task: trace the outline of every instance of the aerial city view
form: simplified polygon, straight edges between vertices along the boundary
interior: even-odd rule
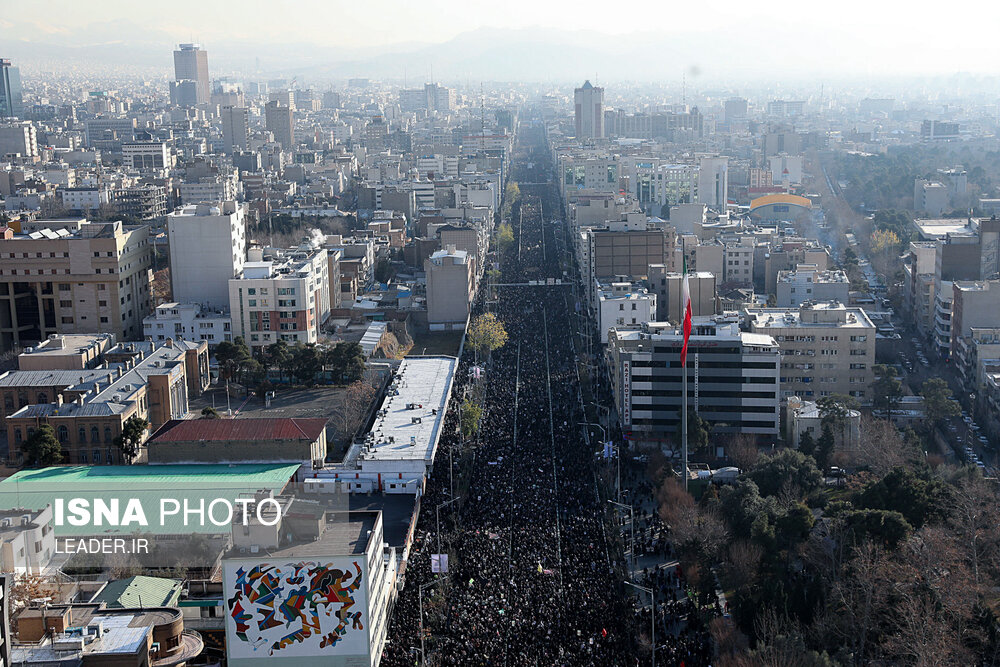
[[[835,6],[680,5],[639,0],[623,7],[514,0],[507,3],[177,0],[169,6],[116,1],[9,0],[0,18],[0,667],[711,667],[1000,666],[1000,45],[1000,6],[913,8],[848,0]]]

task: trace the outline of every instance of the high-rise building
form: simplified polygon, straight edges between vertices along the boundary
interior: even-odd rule
[[[698,190],[698,201],[723,212],[727,206],[728,188],[728,157],[704,157],[700,159]]]
[[[265,125],[266,129],[274,134],[275,141],[279,143],[284,150],[291,150],[294,146],[293,111],[290,107],[281,105],[276,101],[272,101],[267,104],[265,108]]]
[[[432,329],[445,329],[455,327],[464,327],[469,315],[470,304],[475,295],[476,279],[475,256],[464,250],[457,250],[454,245],[449,245],[444,249],[433,253],[424,263],[427,280],[427,320]]]
[[[742,98],[731,98],[724,103],[724,108],[725,122],[729,124],[735,121],[746,119],[748,111],[748,103],[746,99]]]
[[[175,79],[177,82],[188,81],[194,81],[196,94],[195,104],[208,103],[210,97],[210,83],[208,69],[208,60],[207,51],[202,50],[199,44],[179,44],[178,50],[174,50]]]
[[[0,58],[0,117],[23,117],[24,112],[23,105],[23,96],[19,68],[13,67],[10,60]]]
[[[167,227],[170,255],[172,294],[174,301],[182,303],[198,303],[214,309],[229,309],[229,282],[243,270],[246,257],[246,231],[243,208],[231,200],[216,204],[201,204],[184,206],[167,215]]]
[[[600,87],[594,87],[587,79],[582,87],[575,89],[575,121],[576,135],[577,139],[588,138],[604,138],[604,120],[603,99],[604,89]]]
[[[245,151],[249,145],[249,110],[243,107],[224,106],[221,111],[222,129],[225,149],[228,154]]]

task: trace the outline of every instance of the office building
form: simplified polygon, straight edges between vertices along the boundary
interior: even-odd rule
[[[700,161],[698,176],[698,202],[720,211],[725,211],[728,203],[728,157],[703,157]]]
[[[671,271],[663,264],[650,264],[648,280],[651,290],[657,295],[656,304],[655,321],[681,323],[683,318],[682,307],[683,273]],[[717,313],[716,286],[716,275],[702,270],[688,273],[689,287],[692,309],[692,316],[711,316]]]
[[[122,141],[122,150],[125,166],[130,169],[147,170],[169,168],[173,166],[171,154],[166,143],[158,141]]]
[[[100,144],[110,142],[119,150],[123,141],[134,141],[136,137],[136,120],[132,118],[102,118],[91,118],[84,123],[85,129],[85,145],[92,148]]]
[[[1000,279],[977,281],[953,281],[952,286],[952,306],[950,320],[950,356],[957,353],[961,339],[970,337],[974,328],[994,327],[1000,325]]]
[[[0,126],[0,160],[7,156],[19,155],[23,158],[37,158],[39,154],[36,129],[30,122],[14,122]]]
[[[776,280],[776,306],[780,308],[795,308],[807,301],[837,301],[841,303],[848,303],[850,284],[846,273],[841,270],[820,270],[814,265],[798,265],[795,270],[778,272]]]
[[[131,223],[158,219],[166,215],[167,209],[166,205],[167,199],[165,187],[149,184],[113,189],[110,194],[110,200],[118,214]]]
[[[293,109],[289,107],[280,105],[276,100],[267,104],[265,108],[265,124],[266,130],[273,133],[275,141],[285,150],[290,150],[295,147],[294,138]]]
[[[167,215],[167,228],[170,258],[172,294],[174,302],[200,304],[209,309],[228,309],[230,304],[229,281],[240,274],[244,266],[246,255],[246,228],[244,207],[230,200],[213,204],[186,205]]]
[[[574,95],[575,107],[575,130],[577,139],[599,139],[604,137],[604,114],[603,101],[604,89],[600,87],[594,87],[587,79],[582,87],[575,89]]]
[[[427,285],[427,314],[428,322],[432,330],[453,329],[463,329],[469,317],[470,305],[476,293],[476,254],[456,249],[455,245],[449,245],[444,249],[433,253],[424,263]]]
[[[22,118],[24,114],[23,93],[19,68],[13,66],[10,60],[0,58],[0,117],[11,117]]]
[[[25,347],[46,339],[50,334],[109,332],[121,341],[141,336],[143,319],[151,310],[152,249],[149,239],[149,228],[144,226],[126,230],[121,222],[60,221],[48,221],[50,226],[34,232],[0,239],[0,349],[5,351],[18,347]]]
[[[870,387],[874,381],[875,347],[876,327],[862,308],[850,307],[838,302],[818,302],[803,305],[795,309],[775,308],[746,309],[747,324],[751,332],[773,336],[781,350],[781,395],[784,400],[794,395],[811,400],[836,394],[855,396],[861,403],[870,403],[872,398]]]
[[[311,242],[304,242],[300,247],[288,251],[269,248],[265,250],[251,249],[240,275],[229,281],[231,316],[234,336],[242,336],[251,349],[265,347],[282,339],[289,344],[317,342],[320,330],[330,314],[330,299],[329,266],[326,250]]]
[[[210,84],[208,68],[208,58],[207,51],[202,50],[199,44],[179,44],[178,49],[174,51],[175,82],[190,81],[194,83],[194,104],[202,104],[210,101]],[[185,95],[185,102],[192,101],[189,96]]]
[[[694,318],[687,359],[688,404],[719,433],[746,433],[775,438],[779,431],[779,397],[780,357],[778,345],[771,336],[740,331],[734,318],[715,316],[710,318]],[[652,323],[639,330],[610,330],[607,352],[616,405],[623,429],[636,444],[680,443],[676,440],[681,428],[682,380],[680,361],[683,333],[678,325]]]
[[[250,137],[249,124],[249,110],[244,107],[225,106],[221,110],[223,140],[226,153],[231,154],[248,150]]]

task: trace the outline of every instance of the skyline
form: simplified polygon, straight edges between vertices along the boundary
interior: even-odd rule
[[[669,7],[646,1],[629,6],[635,21],[614,21],[593,2],[594,12],[561,3],[532,4],[519,0],[498,7],[490,5],[470,8],[448,0],[401,6],[386,0],[360,5],[309,0],[276,11],[272,3],[220,1],[206,5],[180,0],[166,20],[152,7],[135,7],[119,0],[103,3],[99,21],[82,6],[60,0],[8,8],[0,22],[0,43],[5,44],[5,57],[16,57],[28,66],[41,66],[70,56],[81,67],[117,63],[168,70],[170,61],[161,54],[181,42],[200,42],[210,53],[217,73],[246,73],[257,69],[266,74],[295,73],[342,79],[354,68],[359,74],[399,79],[528,78],[539,61],[549,64],[563,52],[565,60],[532,80],[547,81],[584,79],[654,81],[685,77],[714,84],[741,78],[750,81],[783,81],[813,77],[975,74],[989,74],[1000,57],[1000,47],[991,39],[989,26],[1000,19],[1000,7],[979,8],[976,22],[957,12],[934,17],[934,21],[909,22],[904,32],[895,8],[852,1],[838,6],[835,16],[807,6],[791,14],[761,15],[752,8],[733,2],[722,2],[712,16],[698,7]]]

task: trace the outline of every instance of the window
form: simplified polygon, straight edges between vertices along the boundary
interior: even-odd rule
[[[15,443],[21,443],[22,441],[22,436],[21,429],[19,428],[15,428],[14,431],[14,439]]]
[[[93,449],[93,461],[96,465],[100,463],[100,451],[95,449],[94,451]]]
[[[86,430],[83,426],[78,429],[78,443],[86,443],[87,440],[86,435]]]
[[[248,295],[256,295],[256,288],[248,288],[247,291]]]
[[[87,453],[82,451],[79,455],[79,461],[82,465],[87,463]]]
[[[61,308],[71,308],[72,306],[72,301],[70,300],[60,300],[59,304]]]
[[[108,443],[112,442],[111,430],[109,426],[104,426],[104,443]]]
[[[61,283],[59,285],[59,290],[62,291],[70,291],[71,289],[71,284]]]
[[[68,428],[64,425],[59,425],[57,432],[58,439],[60,443],[65,444],[67,443],[69,438],[68,433]]]
[[[95,443],[99,442],[99,430],[97,426],[92,426],[90,430],[91,434],[91,442]]]
[[[109,318],[107,317],[100,317],[100,322],[103,323],[107,323],[109,322]]]
[[[46,392],[37,392],[36,399],[37,403],[48,403],[48,398]]]

